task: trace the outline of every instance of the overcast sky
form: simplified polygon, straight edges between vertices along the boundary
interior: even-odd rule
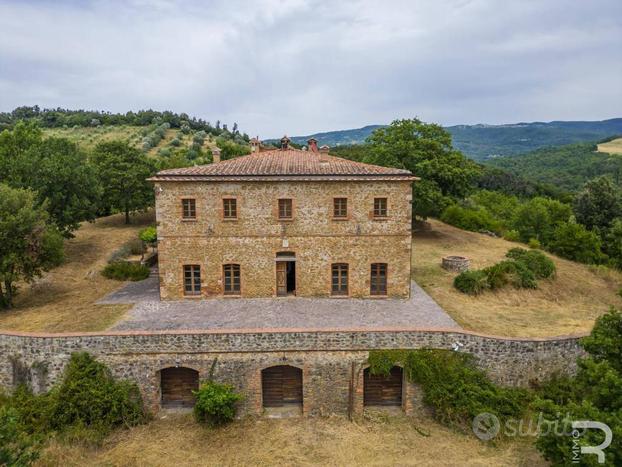
[[[292,1],[170,1],[160,0],[88,1],[0,0],[0,110],[6,111],[20,105],[98,109],[119,112],[149,108],[184,112],[211,121],[238,122],[242,131],[265,138],[363,126],[411,116],[444,124],[473,123],[504,123],[540,120],[595,120],[622,116],[622,0],[530,0]]]

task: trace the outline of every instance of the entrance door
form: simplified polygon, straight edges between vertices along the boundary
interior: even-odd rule
[[[262,385],[263,407],[282,407],[288,405],[302,405],[303,401],[303,393],[302,370],[298,368],[286,365],[281,365],[264,369],[262,372]]]
[[[168,368],[161,370],[161,399],[162,407],[166,408],[187,407],[194,407],[195,399],[193,392],[199,389],[199,377],[197,371],[189,368],[178,367],[180,368]]]
[[[277,296],[287,296],[287,262],[283,261],[277,261],[276,264],[276,276]]]
[[[402,387],[403,373],[402,368],[395,366],[390,370],[390,374],[386,376],[382,375],[372,375],[367,367],[364,371],[364,406],[402,406]]]

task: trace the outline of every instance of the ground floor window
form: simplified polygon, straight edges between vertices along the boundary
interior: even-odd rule
[[[342,263],[332,264],[332,272],[331,291],[332,295],[348,295],[348,264]]]
[[[371,266],[370,295],[387,295],[387,263],[374,263]]]
[[[224,284],[224,295],[239,295],[241,291],[240,270],[240,264],[227,264],[223,266]]]
[[[201,274],[199,265],[183,265],[184,283],[184,295],[200,295],[201,289]]]

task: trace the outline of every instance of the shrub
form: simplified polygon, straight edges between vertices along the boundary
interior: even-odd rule
[[[173,139],[172,139],[169,144],[172,146],[176,147],[180,146],[181,142],[177,137]]]
[[[13,408],[4,406],[0,408],[0,465],[5,466],[25,467],[30,465],[39,458],[40,442],[36,437],[27,433],[21,423],[20,419],[19,412]]]
[[[114,263],[126,258],[131,254],[131,250],[130,249],[129,244],[126,243],[116,250],[110,255],[108,259],[108,263]]]
[[[518,231],[514,230],[508,230],[503,234],[503,238],[508,241],[516,242],[520,240],[520,236]]]
[[[204,423],[210,426],[219,426],[228,423],[234,419],[236,412],[236,403],[242,399],[242,395],[235,392],[232,386],[211,381],[207,381],[201,385],[198,391],[195,391],[196,401],[194,412],[196,418],[200,423]]]
[[[133,239],[129,241],[128,242],[128,246],[131,254],[134,255],[141,255],[145,252],[145,247],[143,241],[138,238],[137,239]]]
[[[486,275],[488,284],[491,290],[495,290],[501,288],[506,285],[510,284],[517,288],[537,288],[537,284],[535,276],[525,265],[519,262],[511,260],[505,260],[483,270]]]
[[[531,238],[528,242],[528,246],[533,249],[540,249],[541,247],[541,243],[538,239],[534,238]]]
[[[582,225],[575,222],[566,222],[559,225],[555,230],[553,238],[548,246],[551,251],[565,258],[584,263],[597,263],[602,260],[601,245],[601,241],[598,235],[594,232],[589,231]]]
[[[79,352],[72,355],[63,377],[61,384],[53,389],[51,395],[54,401],[54,407],[52,415],[52,424],[55,429],[62,429],[72,426],[78,426],[93,427],[100,431],[106,431],[119,426],[133,426],[145,421],[141,395],[138,387],[133,383],[115,380],[106,365],[97,361],[89,354],[85,352]]]
[[[529,400],[529,395],[525,390],[500,387],[491,382],[485,373],[476,367],[472,355],[443,350],[432,350],[425,349],[406,351],[371,351],[369,357],[370,371],[375,374],[386,374],[395,363],[403,363],[408,379],[421,385],[423,392],[423,401],[434,409],[434,417],[443,423],[451,426],[464,427],[469,426],[476,415],[485,412],[497,415],[502,424],[507,417],[518,418],[523,414]]]
[[[523,263],[534,274],[537,279],[542,279],[549,278],[555,275],[556,269],[554,262],[543,253],[536,250],[528,250],[521,248],[513,248],[507,252],[506,256],[516,261]]]
[[[148,244],[155,244],[157,241],[157,231],[156,227],[152,226],[150,226],[140,231],[139,236],[140,240]]]
[[[489,286],[486,273],[480,270],[475,270],[471,271],[464,271],[454,278],[454,287],[465,294],[474,295],[482,294]]]
[[[107,278],[117,280],[123,280],[138,281],[143,280],[149,277],[150,272],[149,268],[141,264],[123,261],[119,261],[108,264],[101,273]]]
[[[499,223],[493,219],[491,215],[484,209],[474,209],[466,208],[456,205],[452,205],[445,209],[440,217],[442,221],[451,225],[467,230],[479,232],[480,231],[490,231],[498,233],[501,231]]]

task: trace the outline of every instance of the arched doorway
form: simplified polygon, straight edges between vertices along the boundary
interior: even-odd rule
[[[391,368],[389,375],[372,375],[368,367],[364,371],[364,406],[402,406],[402,400],[403,369],[397,366]]]
[[[264,408],[274,407],[297,406],[302,406],[303,402],[303,383],[302,370],[298,368],[286,365],[280,365],[267,368],[262,371],[262,396]]]
[[[277,296],[281,296],[296,295],[296,258],[294,252],[276,252],[276,286]]]
[[[199,372],[189,368],[181,367],[165,368],[160,371],[161,383],[161,406],[164,408],[180,408],[193,407],[195,402],[195,397],[193,392],[199,389]]]

